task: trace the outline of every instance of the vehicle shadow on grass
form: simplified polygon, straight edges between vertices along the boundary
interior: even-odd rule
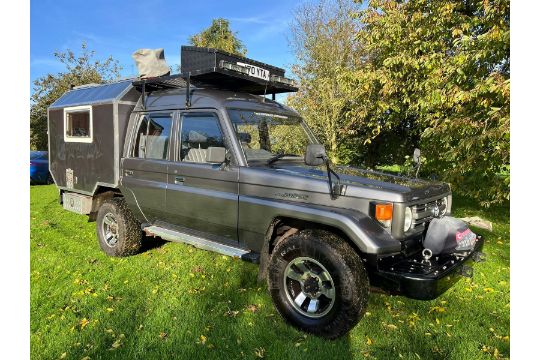
[[[144,235],[142,241],[142,246],[140,252],[140,253],[144,253],[151,250],[159,248],[168,243],[169,242],[158,237],[156,237]]]
[[[112,317],[104,327],[119,329],[114,339],[104,330],[87,335],[81,343],[90,342],[96,347],[80,355],[86,355],[93,359],[105,358],[110,359],[142,358],[149,359],[250,359],[263,357],[269,359],[330,358],[348,359],[352,357],[348,335],[333,342],[305,334],[286,324],[274,309],[265,285],[257,282],[258,265],[252,264],[195,249],[186,256],[195,259],[212,257],[210,265],[194,266],[187,277],[179,280],[189,284],[187,291],[178,294],[177,289],[159,289],[161,296],[150,302],[152,289],[138,289],[136,285],[122,291],[123,302],[129,299],[129,308],[120,313],[111,312]],[[180,247],[185,251],[193,248],[183,244],[171,244],[148,251],[152,254],[161,251],[169,251],[169,246]],[[110,349],[120,330],[125,336],[119,347]]]

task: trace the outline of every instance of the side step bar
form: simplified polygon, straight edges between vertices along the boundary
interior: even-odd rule
[[[160,237],[165,240],[176,242],[180,242],[188,244],[198,248],[215,252],[225,255],[239,258],[251,262],[258,263],[259,259],[259,254],[246,249],[220,243],[198,236],[185,233],[153,225],[144,228],[143,230],[147,235]]]

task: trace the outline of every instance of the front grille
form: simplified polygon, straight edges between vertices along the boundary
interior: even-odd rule
[[[446,204],[444,200],[446,198],[441,198],[430,202],[421,204],[417,204],[412,206],[413,228],[423,226],[430,221],[436,216],[443,216],[446,212]],[[438,215],[437,213],[436,208],[438,208]]]

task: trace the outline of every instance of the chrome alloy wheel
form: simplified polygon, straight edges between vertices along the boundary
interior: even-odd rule
[[[114,215],[110,212],[104,215],[102,226],[103,236],[107,245],[111,247],[116,247],[118,240],[118,224],[116,219]]]
[[[314,318],[320,318],[327,314],[333,307],[335,300],[335,289],[333,280],[327,269],[318,261],[309,257],[298,257],[289,262],[285,270],[283,278],[284,284],[288,301],[298,312],[307,317]]]

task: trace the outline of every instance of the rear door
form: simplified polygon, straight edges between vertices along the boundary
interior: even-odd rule
[[[230,139],[226,138],[224,129],[216,112],[210,111],[192,111],[180,113],[175,155],[175,161],[170,163],[167,190],[167,210],[168,222],[175,225],[199,231],[237,241],[238,199],[238,168],[235,164],[225,167],[218,164],[211,164],[206,162],[206,152],[209,147],[224,147],[230,152]]]
[[[152,223],[163,218],[166,211],[165,207],[168,169],[171,157],[171,137],[174,113],[170,111],[144,113],[139,116],[135,132],[132,137],[128,156],[123,159],[122,170],[122,185],[129,192],[128,196],[133,196],[136,204],[148,222]]]

